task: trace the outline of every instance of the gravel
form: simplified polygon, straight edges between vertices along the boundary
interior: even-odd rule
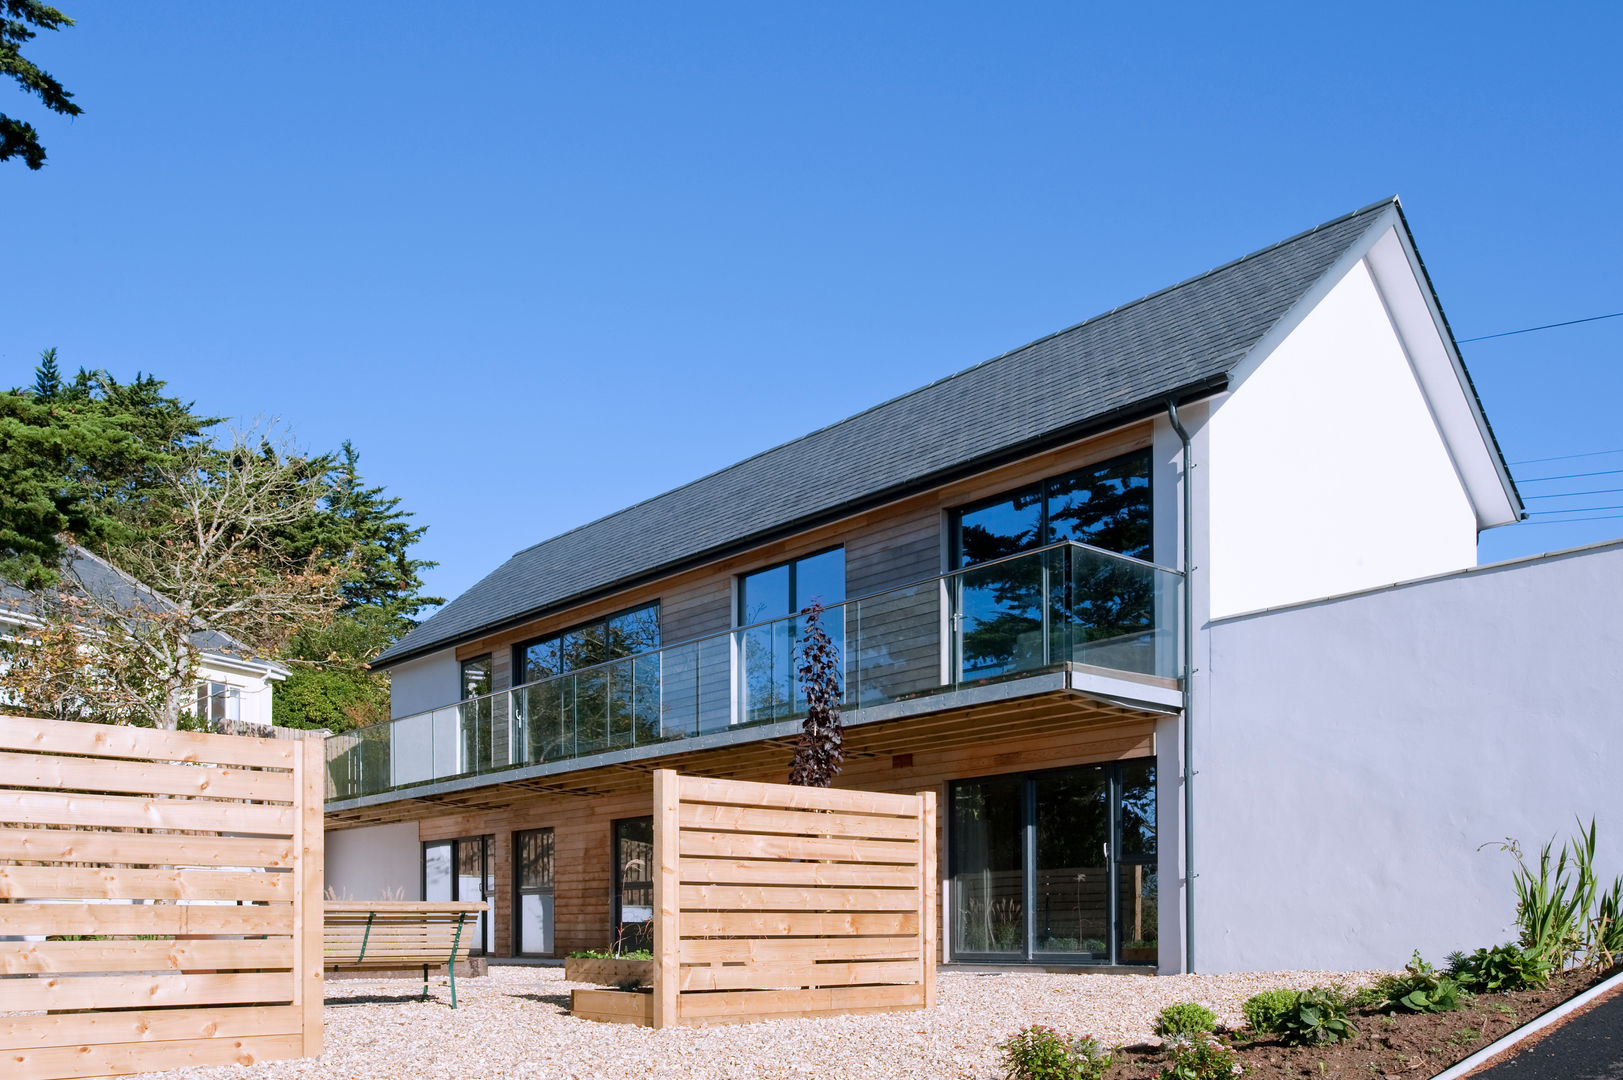
[[[167,1080],[548,1080],[556,1078],[703,1078],[709,1080],[780,1078],[992,1080],[1000,1075],[996,1044],[1027,1024],[1040,1023],[1075,1033],[1090,1033],[1109,1046],[1150,1041],[1155,1016],[1164,1005],[1192,999],[1212,1009],[1223,1023],[1238,1024],[1243,1000],[1262,989],[1332,982],[1361,986],[1380,974],[1306,971],[1220,975],[1165,976],[944,972],[939,977],[936,1010],[656,1030],[576,1019],[567,1012],[570,988],[561,968],[497,966],[485,977],[458,980],[459,1009],[451,1011],[444,977],[435,978],[430,1002],[419,1001],[420,980],[346,980],[327,983],[326,1052],[321,1058],[241,1066],[191,1068],[146,1075]]]

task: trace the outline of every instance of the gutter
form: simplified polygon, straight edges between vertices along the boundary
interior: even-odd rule
[[[1194,644],[1192,569],[1193,512],[1191,438],[1179,417],[1175,398],[1169,396],[1166,401],[1168,420],[1181,443],[1182,485],[1183,505],[1182,509],[1183,641],[1182,715],[1183,729],[1183,829],[1182,834],[1185,874],[1185,905],[1184,973],[1194,973],[1194,853],[1192,769],[1192,683]]]

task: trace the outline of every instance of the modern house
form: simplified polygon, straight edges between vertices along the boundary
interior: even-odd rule
[[[197,718],[214,730],[230,733],[268,732],[272,725],[272,697],[275,685],[288,677],[289,671],[278,663],[258,656],[249,646],[213,628],[200,628],[190,637],[199,655],[197,682],[186,702]],[[175,609],[171,601],[133,579],[82,546],[70,544],[62,569],[62,581],[51,591],[92,601],[80,606],[87,621],[116,611],[135,621],[153,611]],[[0,639],[25,639],[41,625],[40,595],[10,583],[0,583]]]
[[[329,741],[328,882],[348,894],[489,900],[481,944],[494,957],[550,956],[642,938],[649,923],[650,770],[783,781],[799,721],[794,652],[813,602],[843,657],[847,762],[838,786],[939,794],[943,961],[1125,967],[1164,971],[1402,963],[1410,947],[1485,945],[1511,914],[1460,889],[1508,884],[1509,871],[1475,846],[1521,828],[1543,837],[1581,813],[1623,809],[1587,754],[1623,750],[1614,725],[1575,749],[1527,728],[1526,693],[1574,721],[1611,693],[1623,623],[1594,600],[1623,570],[1623,549],[1606,548],[1496,569],[1475,567],[1478,533],[1520,520],[1524,510],[1396,199],[1372,205],[517,553],[378,658],[392,676],[393,721]],[[1513,595],[1560,625],[1578,604],[1591,626],[1556,650],[1492,631]],[[1566,778],[1514,807],[1483,785],[1480,764]],[[1550,655],[1614,675],[1528,690],[1516,665]]]

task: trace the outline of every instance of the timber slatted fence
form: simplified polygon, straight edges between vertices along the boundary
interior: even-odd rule
[[[81,1077],[317,1055],[322,1049],[322,966],[323,754],[320,739],[294,741],[0,717],[0,1074],[11,1080]]]
[[[906,796],[689,777],[661,769],[654,779],[654,965],[651,996],[577,991],[578,1013],[663,1026],[931,1007],[934,1003],[936,835],[934,793]]]

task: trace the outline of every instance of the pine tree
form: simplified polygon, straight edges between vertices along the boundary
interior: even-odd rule
[[[57,349],[53,347],[45,350],[41,353],[41,363],[35,368],[36,375],[32,393],[37,401],[52,401],[61,391],[63,386],[57,364]]]

